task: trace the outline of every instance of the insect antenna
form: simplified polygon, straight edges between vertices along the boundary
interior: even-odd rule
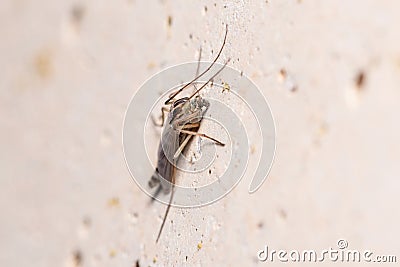
[[[189,100],[198,93],[210,82],[224,69],[230,60],[229,58],[225,63],[211,78],[198,89],[187,99]]]
[[[198,75],[192,80],[186,84],[180,89],[171,96],[170,96],[168,100],[164,103],[165,105],[170,104],[170,101],[181,92],[190,85],[205,74],[207,72],[211,69],[216,62],[220,56],[225,45],[228,31],[228,26],[226,23],[226,29],[223,43],[216,57],[210,66],[204,71],[200,74]]]

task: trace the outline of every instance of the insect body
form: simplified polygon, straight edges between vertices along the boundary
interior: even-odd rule
[[[210,104],[207,100],[201,97],[198,93],[221,72],[228,62],[228,60],[223,67],[189,97],[184,97],[174,100],[177,95],[203,75],[214,65],[222,51],[226,40],[227,31],[226,31],[223,45],[217,56],[211,65],[203,72],[176,92],[172,94],[165,104],[170,106],[169,110],[163,107],[163,122],[164,120],[164,110],[169,112],[163,131],[158,151],[158,158],[157,167],[149,182],[151,189],[157,185],[159,186],[153,198],[162,191],[166,194],[170,193],[170,198],[156,242],[158,241],[165,223],[173,198],[175,182],[175,175],[176,167],[182,152],[186,147],[191,138],[195,135],[210,139],[219,145],[223,146],[224,144],[217,140],[202,133],[198,133],[202,119]]]
[[[188,97],[182,98],[174,102],[171,106],[166,124],[165,123],[158,151],[158,162],[156,170],[149,183],[150,187],[153,187],[159,183],[164,192],[168,194],[174,181],[172,181],[174,175],[175,167],[179,159],[180,154],[184,149],[192,136],[197,134],[202,119],[209,106],[209,102],[199,96],[197,96],[191,100],[188,100]]]

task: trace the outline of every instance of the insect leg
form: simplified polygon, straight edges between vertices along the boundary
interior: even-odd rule
[[[173,124],[173,128],[178,130],[178,127],[182,127],[180,125],[185,122],[199,117],[199,115],[195,113],[193,113],[187,116],[184,116],[181,118],[175,120]]]
[[[162,126],[164,125],[165,113],[165,112],[169,112],[168,108],[164,107],[161,108],[162,113],[161,118],[161,123],[157,123],[153,116],[151,116],[152,121],[155,126],[163,127]]]
[[[205,134],[192,131],[184,130],[180,130],[181,133],[185,133],[191,135],[199,136],[210,139],[211,140],[215,142],[219,145],[224,146],[225,144]]]
[[[184,140],[177,150],[175,154],[174,155],[174,159],[178,157],[185,147],[192,136],[193,135],[188,135]],[[196,128],[200,126],[200,123],[188,123],[183,126],[182,129],[189,129]]]
[[[174,155],[174,159],[178,158],[181,153],[185,147],[192,136],[190,135],[188,135],[184,140],[177,150]]]
[[[200,65],[201,58],[202,52],[202,47],[200,46],[199,50],[199,54],[197,67],[195,77],[197,77],[199,73]]]
[[[184,129],[189,129],[196,128],[200,126],[200,123],[198,122],[196,123],[190,123],[186,124],[181,128]]]
[[[200,45],[199,52],[199,56],[198,58],[196,71],[195,76],[196,77],[198,76],[200,68],[201,57],[202,53],[202,48]],[[176,101],[176,100],[173,99],[179,92],[182,89],[177,89],[179,90],[173,91],[168,97],[170,98],[166,101],[169,101],[169,103],[172,103]],[[196,85],[193,80],[193,86],[196,91],[198,89]],[[187,86],[189,85],[184,85]]]
[[[173,91],[173,92],[169,94],[167,102],[164,103],[166,104],[171,104],[175,102],[176,100],[174,98],[181,90],[182,89],[177,89],[179,90]],[[197,66],[195,77],[197,77],[199,73],[200,65],[201,56],[202,52],[202,48],[200,45],[198,61]],[[193,80],[193,85],[195,92],[198,89],[196,85]],[[184,85],[187,86],[189,85]]]

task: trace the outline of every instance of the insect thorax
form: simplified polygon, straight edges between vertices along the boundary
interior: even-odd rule
[[[208,101],[200,96],[197,96],[192,99],[184,99],[187,101],[182,101],[182,99],[177,100],[171,108],[169,116],[169,124],[176,124],[176,126],[182,126],[188,123],[196,123],[201,121],[208,108],[211,105]],[[180,103],[176,104],[179,100]]]

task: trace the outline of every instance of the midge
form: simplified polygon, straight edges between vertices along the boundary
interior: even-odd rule
[[[158,159],[157,166],[154,173],[149,181],[149,187],[154,188],[157,184],[158,186],[152,200],[162,191],[166,194],[170,193],[170,198],[156,241],[158,242],[171,206],[174,193],[175,179],[174,175],[176,170],[176,166],[182,152],[187,145],[190,139],[194,136],[199,136],[210,139],[219,145],[224,146],[223,143],[203,133],[198,132],[203,117],[209,107],[210,103],[199,95],[199,92],[222,71],[229,61],[229,58],[222,67],[205,83],[198,89],[194,84],[196,81],[211,69],[218,59],[224,47],[227,36],[228,28],[227,25],[223,43],[216,57],[208,68],[170,96],[168,100],[163,104],[169,105],[169,108],[165,107],[162,108],[162,126],[164,122],[164,112],[169,112],[166,122],[163,129],[158,151]],[[196,89],[194,93],[188,97],[183,97],[175,100],[175,97],[192,84]]]

